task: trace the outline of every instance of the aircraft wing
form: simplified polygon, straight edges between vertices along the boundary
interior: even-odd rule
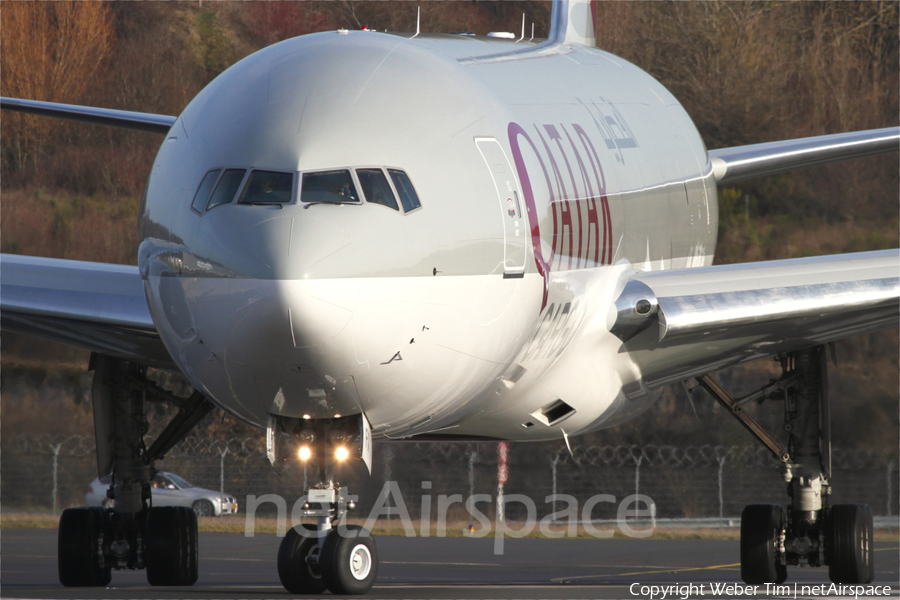
[[[0,260],[0,329],[33,336],[169,370],[177,370],[158,334],[147,307],[142,280],[137,267],[98,263],[2,254]]]
[[[672,383],[719,369],[736,363],[774,355],[878,330],[897,327],[900,304],[900,250],[880,251],[653,272],[632,271],[624,273],[621,280],[622,288],[607,320],[610,330],[624,342],[621,351],[631,352],[641,367],[645,383],[651,387]]]
[[[44,116],[54,117],[100,125],[104,125],[166,135],[176,120],[176,117],[146,113],[49,102],[1,97],[0,102],[0,109]]]
[[[897,151],[900,147],[900,127],[880,129],[789,140],[713,150],[708,152],[717,183],[726,184],[745,179],[768,175],[850,159]]]

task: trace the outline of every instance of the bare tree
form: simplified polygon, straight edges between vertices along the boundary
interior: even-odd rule
[[[93,82],[95,76],[105,63],[111,44],[112,29],[107,5],[102,2],[7,2],[0,14],[0,69],[2,94],[9,96],[60,102],[77,102]],[[29,158],[34,165],[57,124],[50,120],[28,115],[4,117],[3,145],[14,158],[16,168],[21,169]]]

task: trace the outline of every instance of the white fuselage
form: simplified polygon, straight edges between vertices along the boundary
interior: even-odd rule
[[[412,38],[365,32],[329,32],[287,40],[244,59],[211,83],[179,117],[157,157],[142,210],[140,263],[153,319],[173,359],[195,385],[235,416],[262,426],[269,415],[321,418],[365,412],[376,436],[405,437],[418,434],[515,439],[550,439],[615,425],[645,410],[658,395],[643,385],[640,371],[609,330],[612,306],[625,272],[709,265],[714,251],[718,220],[715,184],[702,141],[682,107],[659,83],[631,64],[594,48],[524,44],[449,36]],[[298,198],[302,174],[349,168],[358,187],[358,168],[403,170],[414,186],[422,207],[405,212],[370,202],[309,205]],[[295,173],[293,200],[282,205],[224,204],[198,214],[190,206],[205,173],[229,167]]]

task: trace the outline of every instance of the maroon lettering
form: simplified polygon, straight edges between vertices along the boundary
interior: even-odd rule
[[[552,243],[553,253],[552,262],[558,257],[564,256],[568,257],[567,268],[572,269],[573,245],[575,234],[573,226],[572,215],[570,204],[568,200],[564,200],[552,203],[552,209],[554,229]],[[563,245],[565,240],[566,235],[568,235],[568,251],[566,252]]]
[[[523,137],[530,147],[541,168],[548,185],[551,190],[549,175],[535,145],[522,127],[512,121],[508,126],[508,136],[524,199],[531,232],[533,253],[537,270],[544,280],[544,287],[541,308],[542,312],[546,306],[549,292],[549,279],[550,269],[542,255],[539,222],[533,191],[519,144],[519,136]]]
[[[560,196],[563,198],[568,199],[577,199],[580,197],[573,172],[564,148],[562,144],[562,138],[555,126],[547,123],[544,128],[551,140],[555,141],[567,169],[572,185],[572,195],[570,196],[564,193]],[[548,147],[548,152],[550,151]]]
[[[601,197],[602,212],[604,217],[603,240],[604,238],[604,255],[601,264],[611,264],[613,259],[612,238],[612,226],[607,197],[605,195]]]
[[[606,192],[606,186],[601,164],[595,148],[589,137],[580,125],[576,124],[573,127],[586,152],[594,174],[594,178],[597,185],[597,196],[603,196]]]
[[[550,163],[550,168],[556,183],[557,194],[554,196],[554,186],[548,185],[550,193],[550,203],[554,202],[560,199],[565,199],[569,198],[557,164],[552,152],[549,146],[536,125],[535,130],[545,149]],[[548,184],[550,183],[548,179]]]
[[[588,229],[588,252],[590,251],[591,237],[593,235],[593,246],[594,250],[593,259],[593,265],[604,264],[600,262],[600,250],[601,246],[600,231],[600,226],[595,198],[590,198],[587,203]],[[606,229],[604,223],[604,234]]]
[[[511,122],[508,127],[508,136],[526,207],[532,238],[532,248],[538,273],[542,275],[544,284],[541,312],[547,307],[551,267],[558,269],[579,269],[609,264],[613,261],[612,223],[604,173],[599,156],[592,141],[582,126],[572,123],[573,137],[565,125],[533,125],[540,147],[519,124]],[[523,156],[523,148],[529,148],[543,175],[549,197],[540,199],[541,210],[549,209],[552,222],[549,257],[544,257],[541,246],[540,219],[535,191]],[[570,188],[561,171],[561,162],[567,170]],[[563,144],[563,135],[568,143]],[[547,138],[556,144],[548,143]]]
[[[592,168],[597,186],[597,195],[600,201],[603,220],[603,238],[601,244],[598,230],[597,239],[602,248],[602,253],[599,264],[610,264],[612,260],[612,238],[611,219],[609,213],[608,199],[606,195],[606,184],[600,159],[593,144],[583,128],[576,123],[573,127],[585,150]]]

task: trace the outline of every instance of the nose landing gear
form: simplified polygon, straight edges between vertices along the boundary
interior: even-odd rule
[[[300,443],[296,454],[290,452],[291,460],[311,460],[321,482],[306,491],[306,499],[301,516],[316,519],[316,525],[304,523],[290,529],[280,545],[277,558],[278,573],[283,586],[292,594],[317,594],[327,590],[335,594],[364,594],[371,589],[377,576],[379,563],[376,543],[370,532],[361,526],[346,523],[346,514],[356,506],[347,489],[334,481],[332,456],[337,461],[348,459],[350,453],[348,449],[354,442],[359,441],[359,455],[371,466],[371,437],[364,416],[337,419],[307,420],[297,423],[289,419],[273,419],[270,425],[270,460],[276,464],[277,432],[285,433]]]
[[[777,357],[782,365],[783,376],[760,391],[737,401],[707,374],[696,380],[781,461],[783,474],[791,500],[786,513],[780,505],[749,505],[741,514],[741,576],[748,584],[783,583],[787,577],[787,565],[829,566],[829,578],[836,583],[853,584],[868,583],[874,578],[873,519],[868,506],[851,504],[829,506],[831,460],[830,419],[827,392],[827,361],[823,345]],[[784,430],[789,433],[788,447],[784,449],[743,410],[743,405],[754,400],[761,402],[770,397],[781,397],[784,401]]]

